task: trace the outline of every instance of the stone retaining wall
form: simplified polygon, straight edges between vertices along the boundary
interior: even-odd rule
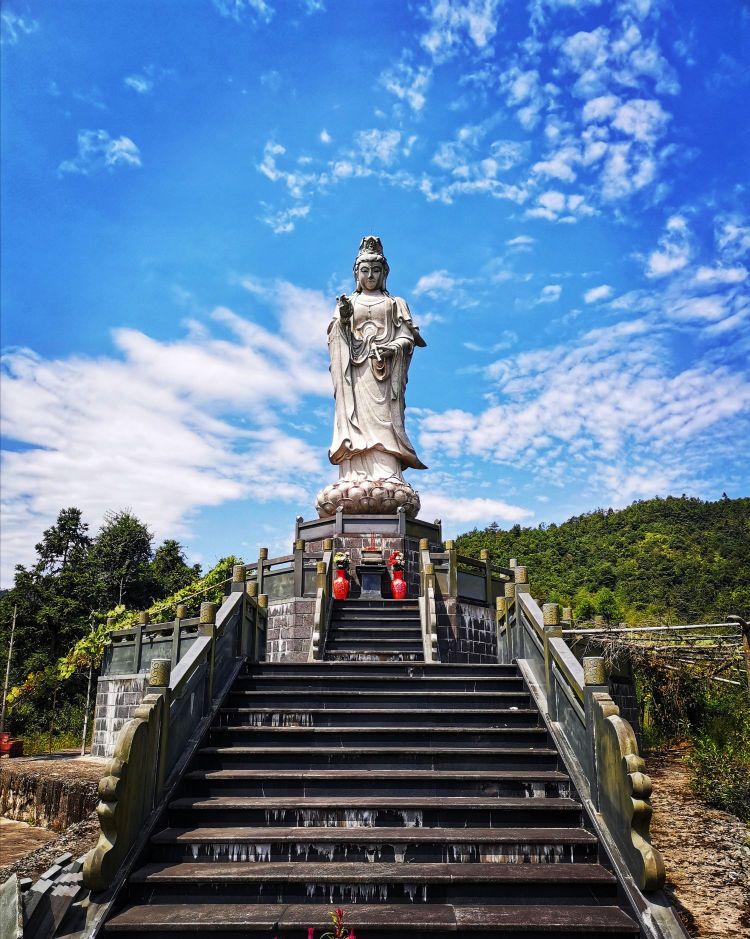
[[[307,662],[312,637],[315,600],[296,598],[291,600],[269,603],[268,610],[267,639],[266,660],[272,662]]]

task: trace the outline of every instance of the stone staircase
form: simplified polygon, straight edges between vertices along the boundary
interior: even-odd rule
[[[367,607],[360,602],[340,607],[325,653],[331,660],[313,664],[267,664],[248,667],[235,683],[122,891],[105,930],[153,939],[170,935],[303,939],[306,927],[326,928],[328,910],[340,905],[359,939],[392,939],[406,933],[415,939],[522,935],[526,938],[635,937],[640,932],[516,665],[469,665],[387,661],[346,661],[346,656],[382,658],[417,655],[410,632],[400,637],[389,602]],[[412,629],[413,608],[403,605],[404,632]]]
[[[331,661],[424,661],[418,600],[366,599],[349,599],[334,603],[327,635],[324,659]]]

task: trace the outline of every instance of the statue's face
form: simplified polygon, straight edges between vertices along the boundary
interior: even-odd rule
[[[357,271],[357,278],[359,287],[365,290],[372,291],[378,289],[381,283],[383,274],[383,266],[381,262],[375,261],[371,262],[367,261],[362,261],[359,265]]]

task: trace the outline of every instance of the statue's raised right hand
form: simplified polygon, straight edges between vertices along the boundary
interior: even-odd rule
[[[337,298],[337,308],[339,316],[342,320],[347,320],[351,318],[353,314],[353,307],[349,298],[345,294]]]

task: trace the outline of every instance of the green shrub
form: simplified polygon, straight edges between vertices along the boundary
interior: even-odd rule
[[[739,733],[721,744],[708,735],[701,735],[696,741],[694,751],[687,760],[691,775],[691,784],[696,795],[708,804],[722,810],[736,815],[744,821],[750,822],[750,741],[746,735]]]

